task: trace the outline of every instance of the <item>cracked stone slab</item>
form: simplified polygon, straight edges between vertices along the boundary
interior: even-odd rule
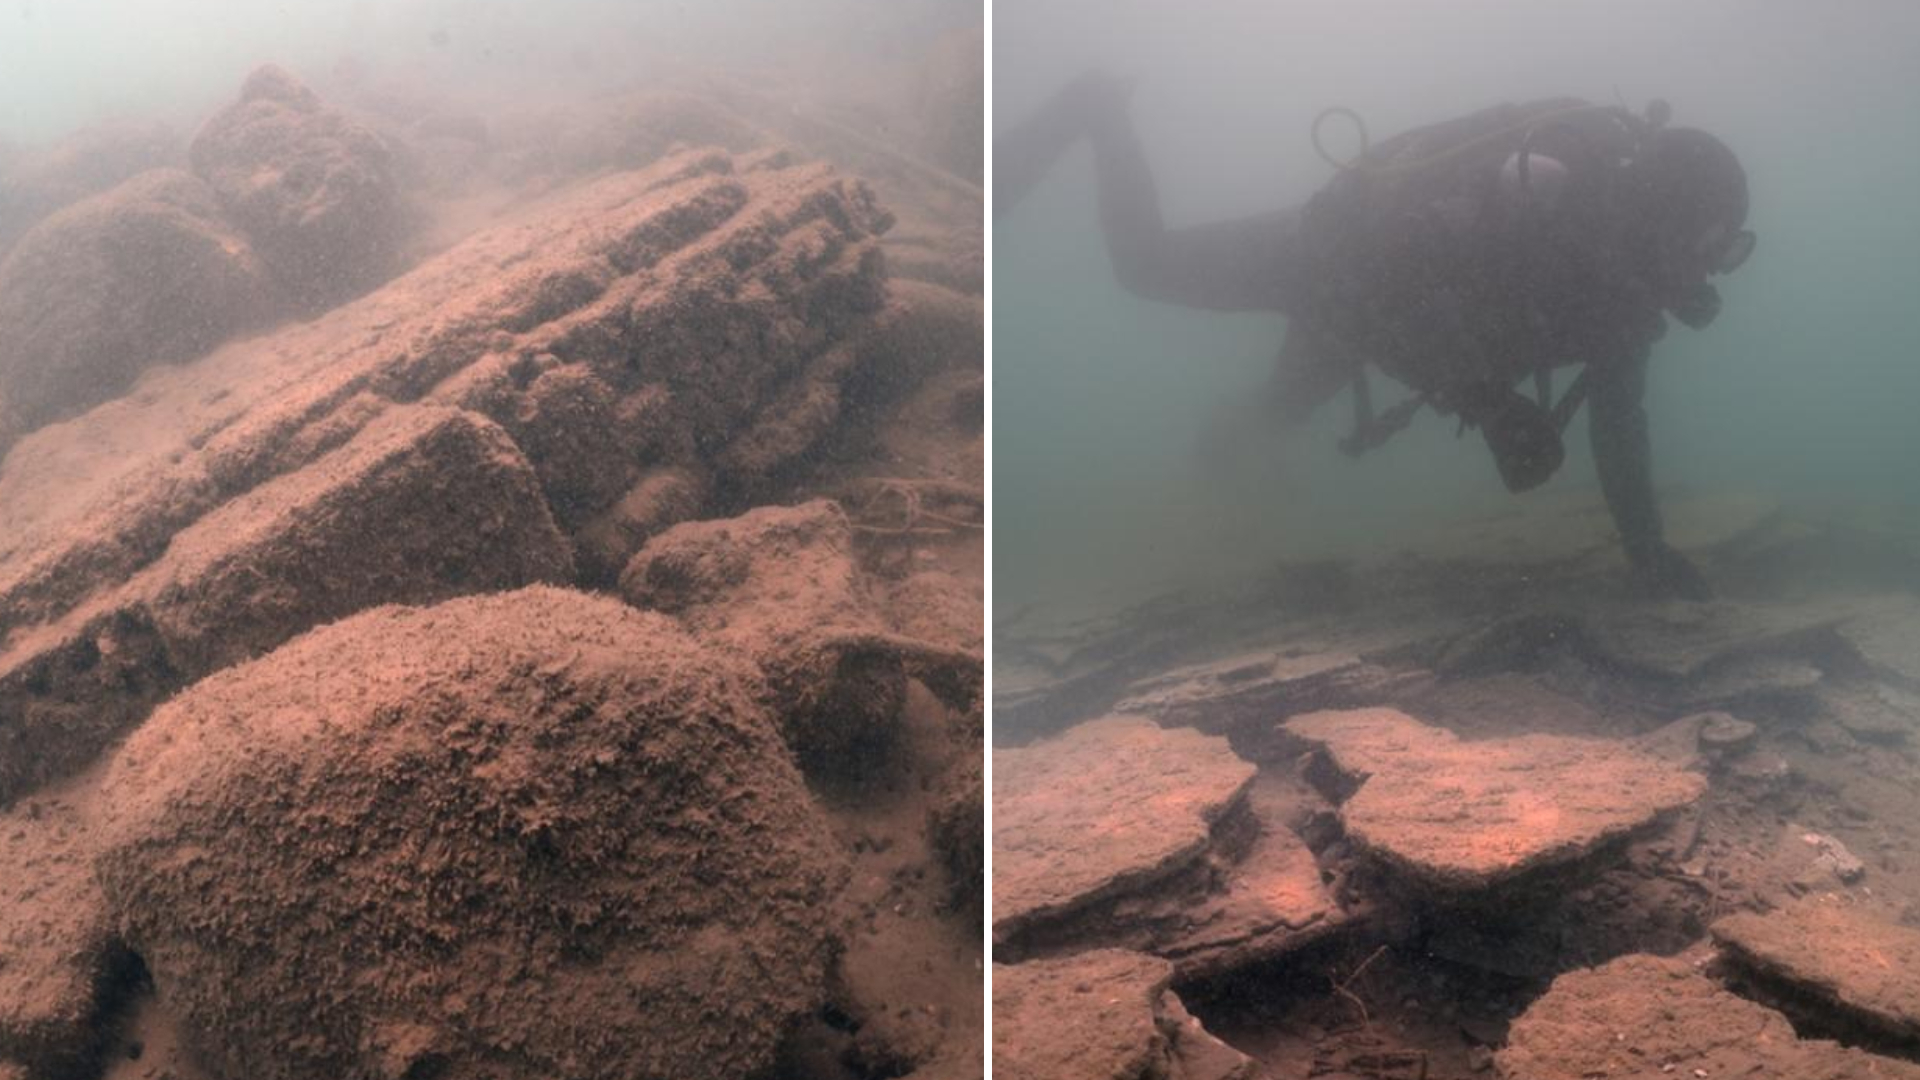
[[[1468,742],[1389,707],[1308,714],[1288,721],[1283,730],[1322,748],[1339,781],[1354,788],[1339,811],[1349,836],[1358,846],[1422,885],[1453,891],[1483,889],[1540,868],[1573,863],[1697,800],[1707,787],[1704,778],[1618,742],[1548,735],[1530,735]]]
[[[1120,950],[1094,950],[1063,959],[993,966],[993,1074],[1006,1080],[1245,1080],[1255,1074],[1252,1061],[1208,1033],[1169,989],[1174,970],[1166,960]]]
[[[1175,961],[1181,979],[1206,979],[1294,952],[1350,921],[1329,892],[1313,854],[1297,836],[1288,832],[1269,832],[1258,838],[1243,859],[1225,870],[1224,891],[1185,911],[1184,927],[1157,944],[1154,951]]]
[[[1920,931],[1889,923],[1850,906],[1822,898],[1811,898],[1767,914],[1742,913],[1720,920],[1710,928],[1714,938],[1737,964],[1768,979],[1791,987],[1808,998],[1898,1039],[1920,1038]]]
[[[1296,951],[1349,923],[1357,914],[1342,908],[1323,878],[1319,862],[1295,829],[1300,819],[1326,806],[1298,780],[1262,773],[1249,785],[1244,802],[1256,834],[1244,852],[1232,859],[1210,854],[1216,884],[1205,897],[1170,914],[1165,925],[1174,928],[1157,936],[1150,951],[1174,960],[1180,980],[1207,979]]]
[[[1055,956],[1098,948],[1119,948],[1172,960],[1181,983],[1211,979],[1298,951],[1353,921],[1365,911],[1343,909],[1324,880],[1318,861],[1299,834],[1306,820],[1330,813],[1325,804],[1296,777],[1265,770],[1255,777],[1242,800],[1214,826],[1208,850],[1192,863],[1129,892],[1017,930],[996,942],[996,953],[1003,961]]]
[[[1026,748],[996,750],[994,755],[993,886],[994,933],[998,939],[1038,920],[1056,916],[1152,882],[1195,860],[1208,848],[1211,827],[1241,798],[1256,769],[1233,752],[1226,740],[1187,729],[1165,729],[1142,717],[1114,716],[1082,724],[1057,737]]]
[[[1601,966],[1565,973],[1511,1025],[1506,1046],[1495,1054],[1499,1074],[1507,1080],[1583,1080],[1648,1077],[1776,1077],[1797,1080],[1920,1080],[1920,1066],[1817,1040],[1802,1040],[1783,1015],[1727,991],[1684,959],[1631,954]]]

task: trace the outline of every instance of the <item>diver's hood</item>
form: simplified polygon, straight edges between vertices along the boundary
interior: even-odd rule
[[[1721,140],[1705,131],[1689,128],[1661,128],[1646,139],[1629,167],[1640,211],[1662,228],[1695,232],[1716,225],[1731,231],[1743,226],[1750,210],[1747,176],[1735,153]]]

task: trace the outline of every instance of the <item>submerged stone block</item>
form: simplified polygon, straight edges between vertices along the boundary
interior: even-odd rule
[[[1779,986],[1787,987],[1824,1009],[1863,1024],[1885,1037],[1905,1041],[1920,1039],[1920,932],[1883,920],[1827,898],[1809,898],[1768,914],[1742,913],[1717,921],[1711,928],[1714,939],[1742,967]]]
[[[1337,786],[1353,791],[1342,799],[1340,814],[1350,838],[1361,848],[1420,885],[1452,891],[1481,890],[1538,869],[1576,862],[1701,797],[1706,780],[1620,743],[1537,734],[1469,742],[1390,708],[1311,713],[1285,722],[1284,731],[1324,749]]]
[[[146,964],[195,1053],[220,1077],[301,1080],[318,1076],[576,1078],[667,1076],[720,1080],[765,1072],[789,1026],[824,1002],[837,896],[848,875],[840,850],[753,694],[746,666],[661,618],[604,598],[542,587],[419,608],[382,607],[314,631],[262,658],[215,674],[168,703],[120,749],[105,780],[97,873],[115,921]]]
[[[1510,1028],[1506,1047],[1496,1053],[1496,1065],[1505,1080],[1588,1080],[1595,1077],[1791,1077],[1797,1080],[1913,1080],[1920,1077],[1920,1065],[1884,1058],[1826,1041],[1800,1039],[1783,1015],[1730,993],[1683,960],[1631,954],[1601,966],[1563,974]]]
[[[239,330],[264,322],[274,301],[265,270],[246,239],[221,217],[211,191],[199,179],[178,170],[156,169],[57,213],[31,230],[0,263],[0,406],[18,435],[81,412],[127,391],[145,369],[197,358]],[[2,455],[10,439],[0,439]]]
[[[248,75],[237,102],[207,121],[188,151],[194,170],[212,186],[226,212],[246,231],[278,277],[303,306],[316,310],[371,285],[395,269],[405,224],[390,148],[378,135],[326,106],[316,95],[281,68],[267,65]]]
[[[176,535],[163,557],[122,585],[47,626],[17,637],[0,656],[0,803],[89,760],[166,695],[227,665],[262,653],[310,627],[383,602],[428,602],[456,595],[568,578],[568,553],[525,460],[496,426],[472,413],[421,406],[395,411],[313,465],[249,492]]]
[[[1150,1077],[1171,1080],[1241,1080],[1256,1074],[1252,1061],[1207,1032],[1169,988],[1174,970],[1164,959],[1118,950],[1095,950],[1067,958],[993,967],[993,1075],[1014,1080],[1133,1080]]]
[[[134,962],[114,937],[110,914],[93,880],[92,829],[77,801],[58,791],[0,813],[0,1076],[8,1075],[6,1061],[18,1062],[23,1078],[83,1076],[95,1068],[109,1033],[98,1023],[103,1006],[131,975]]]
[[[1056,917],[1114,895],[1137,889],[1197,859],[1208,848],[1211,827],[1241,799],[1255,772],[1254,766],[1236,756],[1225,740],[1186,729],[1165,729],[1141,717],[1109,717],[1083,724],[1054,739],[1025,748],[995,750],[993,794],[993,927],[996,938],[1005,938],[1037,920]]]

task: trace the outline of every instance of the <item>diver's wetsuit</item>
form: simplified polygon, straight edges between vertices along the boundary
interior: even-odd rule
[[[1665,331],[1662,309],[1621,245],[1604,161],[1617,164],[1623,129],[1598,111],[1568,113],[1578,102],[1563,100],[1498,108],[1396,137],[1370,150],[1361,169],[1344,171],[1302,208],[1176,230],[1165,227],[1150,167],[1123,108],[1110,110],[1090,127],[1099,185],[1099,213],[1116,276],[1125,288],[1144,298],[1214,311],[1272,310],[1290,317],[1275,387],[1278,414],[1296,421],[1352,383],[1368,362],[1412,388],[1438,411],[1481,426],[1518,396],[1513,388],[1556,366],[1580,365],[1599,482],[1630,557],[1641,570],[1678,569],[1680,593],[1704,593],[1705,585],[1666,544],[1652,484],[1647,420],[1642,404],[1649,348]],[[1521,198],[1500,189],[1498,173],[1524,135],[1527,151],[1566,165],[1549,202],[1530,186]],[[1502,461],[1502,475],[1518,490],[1538,482],[1558,464],[1557,438],[1552,461],[1518,482]],[[1528,136],[1529,119],[1550,119]]]

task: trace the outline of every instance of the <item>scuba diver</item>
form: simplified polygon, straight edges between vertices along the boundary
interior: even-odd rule
[[[1669,109],[1656,100],[1643,115],[1568,98],[1502,105],[1367,146],[1365,125],[1347,109],[1328,110],[1314,123],[1314,146],[1339,173],[1304,205],[1248,218],[1174,229],[1164,225],[1151,169],[1127,113],[1131,84],[1099,72],[1078,79],[994,143],[995,215],[1006,213],[1080,137],[1090,140],[1098,183],[1098,213],[1119,284],[1141,298],[1215,311],[1277,311],[1288,317],[1276,378],[1258,407],[1272,422],[1294,426],[1344,389],[1352,392],[1356,422],[1340,446],[1354,456],[1381,444],[1424,408],[1481,432],[1508,490],[1522,493],[1547,481],[1564,459],[1562,431],[1585,403],[1598,479],[1635,578],[1659,596],[1707,599],[1711,590],[1691,562],[1667,543],[1653,487],[1644,392],[1648,357],[1669,316],[1696,330],[1714,321],[1721,299],[1708,278],[1738,269],[1753,249],[1745,171],[1725,143],[1700,130],[1667,126]],[[1335,117],[1357,125],[1362,146],[1352,161],[1336,161],[1321,145],[1321,127]],[[1370,364],[1412,390],[1412,397],[1376,413],[1368,376]],[[1562,365],[1580,369],[1557,398],[1553,372]]]

